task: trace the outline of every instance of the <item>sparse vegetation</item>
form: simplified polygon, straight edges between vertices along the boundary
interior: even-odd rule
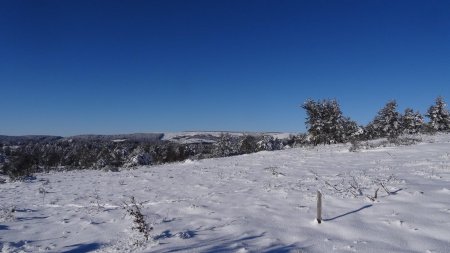
[[[8,207],[4,207],[0,208],[0,221],[2,222],[13,221],[15,220],[15,216],[16,208],[15,206],[6,206]]]
[[[142,204],[136,202],[136,201],[133,195],[130,199],[130,203],[128,203],[124,202],[124,206],[123,207],[126,211],[128,215],[132,217],[133,221],[132,230],[136,231],[140,234],[142,238],[138,238],[134,243],[135,246],[140,246],[149,241],[150,237],[150,233],[153,229],[153,227],[148,224],[144,215],[141,210]]]

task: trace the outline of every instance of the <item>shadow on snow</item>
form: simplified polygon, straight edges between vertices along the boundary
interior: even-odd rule
[[[99,249],[101,246],[101,244],[97,243],[91,243],[87,244],[76,244],[68,246],[65,247],[68,248],[73,247],[75,248],[65,251],[61,252],[64,253],[85,253],[93,251]]]
[[[366,205],[356,210],[351,211],[337,216],[332,218],[327,219],[323,219],[323,221],[331,221],[348,215],[358,212],[362,210],[373,206],[372,204],[368,204],[370,205]]]
[[[248,248],[250,249],[255,247],[255,245],[252,245],[252,241],[256,241],[256,239],[264,237],[265,232],[257,235],[252,235],[234,239],[223,237],[215,239],[202,241],[194,244],[183,246],[184,247],[166,248],[162,249],[153,251],[154,253],[171,252],[183,252],[187,250],[193,251],[206,252],[210,253],[215,252],[221,253],[222,252],[230,252],[238,250],[241,248]],[[259,249],[258,252],[273,253],[283,253],[292,252],[292,250],[299,249],[299,247],[295,245],[273,245],[266,248]],[[167,231],[164,231],[162,235],[168,235]],[[161,239],[165,237],[166,236],[161,236]]]

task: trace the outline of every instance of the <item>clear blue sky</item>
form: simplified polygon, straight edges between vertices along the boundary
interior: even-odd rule
[[[117,133],[202,130],[278,131],[303,132],[305,113],[299,106],[307,99],[335,98],[340,102],[343,113],[362,124],[367,124],[388,100],[396,99],[401,109],[411,107],[423,113],[439,94],[450,102],[450,1],[414,0],[360,1],[300,1],[248,1],[244,0],[184,1],[161,0],[157,1],[83,1],[79,0],[29,1],[11,0],[0,2],[0,134],[14,135],[35,134],[71,135],[85,133]]]

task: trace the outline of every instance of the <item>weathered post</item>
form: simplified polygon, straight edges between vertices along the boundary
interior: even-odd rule
[[[322,220],[322,215],[321,217],[322,209],[322,195],[320,191],[317,191],[317,222],[320,224]]]

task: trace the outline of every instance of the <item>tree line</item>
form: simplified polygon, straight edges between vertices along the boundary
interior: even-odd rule
[[[433,133],[446,131],[450,131],[450,115],[442,96],[435,99],[435,104],[430,106],[424,116],[428,118],[429,122],[425,122],[422,114],[410,108],[406,108],[403,114],[397,111],[398,104],[395,100],[389,101],[384,107],[379,110],[377,114],[371,122],[365,126],[359,125],[348,117],[344,116],[337,101],[332,99],[316,100],[307,100],[301,107],[306,110],[307,117],[305,121],[308,134],[307,138],[309,142],[315,145],[319,144],[342,143],[354,140],[367,140],[386,137],[390,138],[394,138],[402,134]]]
[[[289,140],[281,140],[268,135],[247,135],[237,136],[226,133],[222,133],[219,137],[214,137],[214,141],[200,141],[192,143],[182,143],[166,140],[145,140],[131,139],[118,142],[109,139],[95,138],[78,138],[74,139],[60,138],[27,138],[19,137],[17,142],[14,138],[9,138],[5,141],[0,141],[0,174],[6,175],[13,179],[21,179],[34,173],[54,170],[97,169],[115,170],[120,167],[131,167],[143,165],[153,165],[183,161],[187,159],[199,159],[230,156],[251,153],[266,150],[278,150],[289,144]]]

